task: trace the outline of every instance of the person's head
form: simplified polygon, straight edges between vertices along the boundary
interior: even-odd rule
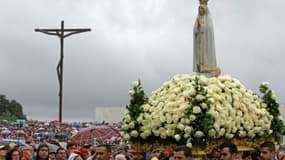
[[[56,159],[59,160],[66,160],[67,156],[67,153],[65,149],[60,147],[60,148],[57,149],[56,154]]]
[[[225,142],[221,144],[220,147],[220,159],[223,160],[231,160],[235,159],[236,155],[238,151],[237,152],[237,147],[234,143],[230,142]]]
[[[251,152],[249,151],[244,151],[242,157],[243,160],[252,160],[251,156]]]
[[[177,160],[191,160],[192,154],[191,149],[189,147],[185,146],[177,146],[174,151],[174,159]]]
[[[38,159],[43,160],[44,160],[48,159],[48,155],[49,151],[48,145],[44,143],[40,143],[42,144],[39,144],[37,151],[37,155],[36,153],[37,158],[35,159],[40,160]]]
[[[207,12],[207,6],[205,5],[200,5],[199,8],[199,15],[202,16],[206,14]]]
[[[275,155],[276,157],[276,152],[274,143],[268,141],[263,143],[260,146],[260,156],[262,160],[270,160],[274,159]]]
[[[48,155],[48,160],[55,160],[56,158],[56,153],[54,152],[49,152]]]
[[[115,160],[126,160],[126,156],[123,154],[119,154],[115,156]]]
[[[280,145],[277,152],[277,158],[280,159],[284,156],[285,156],[285,145]]]
[[[109,160],[111,156],[111,146],[109,145],[101,144],[103,145],[99,145],[96,147],[96,151],[95,155],[97,160]]]
[[[71,153],[68,158],[68,160],[82,160],[82,156],[81,158],[80,154],[75,153]]]
[[[255,148],[255,150],[251,152],[251,156],[252,160],[261,160],[260,153],[259,149]]]
[[[8,148],[8,146],[3,146],[5,145],[1,146],[0,147],[0,157],[6,157]]]
[[[243,152],[242,151],[238,151],[236,154],[235,159],[238,160],[243,160]]]
[[[15,148],[11,150],[7,153],[6,157],[6,160],[21,160],[21,153],[17,148]]]
[[[67,149],[69,152],[69,153],[73,150],[77,149],[77,147],[75,143],[70,142],[70,143],[67,144]]]
[[[156,148],[152,150],[152,157],[157,157],[158,158],[160,154],[160,149]]]
[[[206,156],[210,159],[219,159],[220,157],[220,152],[219,148],[215,148],[211,151],[213,152],[211,152]]]
[[[83,148],[80,148],[78,149],[83,159],[85,160],[90,156],[89,152],[87,148],[81,147]]]

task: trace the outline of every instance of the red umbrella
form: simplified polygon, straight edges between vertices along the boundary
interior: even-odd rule
[[[84,144],[93,144],[95,138],[98,143],[105,143],[111,139],[113,137],[120,137],[120,131],[116,130],[113,128],[109,126],[101,125],[103,126],[98,126],[86,128],[81,130],[80,131],[70,138],[71,142],[81,145]]]
[[[53,120],[52,122],[55,124],[60,124],[60,121],[58,120]]]

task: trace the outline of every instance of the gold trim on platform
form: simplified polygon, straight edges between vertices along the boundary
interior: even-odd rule
[[[249,151],[253,150],[259,146],[262,142],[269,141],[274,142],[274,140],[275,140],[273,136],[268,136],[270,137],[261,137],[253,139],[247,138],[239,139],[241,138],[234,138],[230,140],[228,139],[212,140],[207,143],[207,147],[203,150],[196,146],[192,147],[192,154],[194,159],[202,159],[202,157],[208,154],[209,154],[216,148],[223,143],[227,141],[230,141],[237,145],[238,149],[238,151]],[[160,141],[156,141],[153,143],[143,143],[135,142],[131,144],[131,149],[128,151],[133,154],[135,158],[133,159],[138,160],[143,160],[146,152],[150,151],[153,149],[165,150],[169,150],[173,151],[177,145],[175,144],[163,144],[158,142]]]

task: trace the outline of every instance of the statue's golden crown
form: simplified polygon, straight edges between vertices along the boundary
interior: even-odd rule
[[[208,1],[209,0],[199,0],[201,6],[202,5],[207,5]]]

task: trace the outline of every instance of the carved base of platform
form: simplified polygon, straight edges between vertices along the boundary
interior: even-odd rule
[[[247,138],[240,139],[238,138],[234,138],[230,140],[226,139],[224,139],[214,140],[207,143],[207,147],[204,149],[197,147],[196,146],[192,147],[192,159],[195,160],[202,160],[204,156],[211,153],[213,150],[223,143],[227,141],[231,141],[237,145],[239,151],[249,151],[253,150],[259,146],[262,142],[269,141],[274,142],[275,138],[271,136],[269,137],[261,137],[253,139]],[[158,142],[160,141],[157,141],[153,143],[142,143],[136,142],[131,144],[131,148],[129,152],[134,155],[134,160],[144,160],[146,152],[151,151],[152,148],[163,150],[168,150],[172,151],[176,148],[177,144],[163,144]]]

